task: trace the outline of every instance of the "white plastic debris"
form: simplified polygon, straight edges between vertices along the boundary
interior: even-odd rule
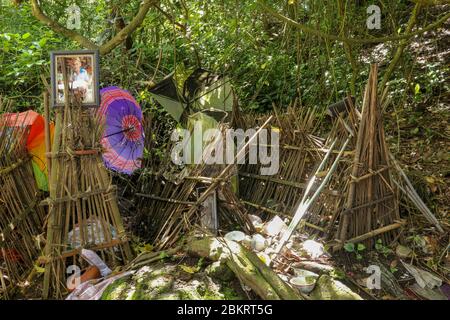
[[[242,241],[241,242],[242,245],[249,249],[251,249],[252,237],[247,235],[246,235]]]
[[[246,236],[243,232],[239,231],[232,231],[228,233],[223,237],[226,239],[226,240],[240,242],[244,240]]]
[[[85,236],[85,242],[92,244],[99,244],[107,242],[104,231],[104,224],[98,219],[94,219],[87,221],[84,228]],[[81,246],[81,242],[80,227],[78,226],[71,230],[68,234],[68,242],[73,249],[79,248]],[[109,226],[112,239],[117,239],[117,232],[115,228],[111,225],[106,224],[106,226]]]
[[[292,268],[294,272],[295,276],[300,277],[308,277],[319,278],[319,275],[316,273],[312,272],[308,270],[297,268]]]
[[[262,235],[258,234],[254,234],[252,237],[252,240],[251,245],[253,250],[258,252],[264,250],[268,245],[267,241]]]
[[[324,249],[322,244],[316,241],[312,240],[306,240],[306,241],[302,243],[302,248],[311,258],[315,259],[319,257],[324,253]]]
[[[92,266],[96,266],[99,270],[103,278],[109,275],[112,271],[104,262],[94,251],[85,249],[82,249],[81,254],[82,257]]]
[[[442,284],[442,280],[429,272],[416,267],[410,264],[406,263],[401,260],[400,260],[409,273],[414,277],[418,285],[422,288],[427,288],[432,289],[435,287],[440,287]]]
[[[274,216],[270,221],[265,224],[263,230],[264,234],[265,234],[272,237],[276,236],[281,232],[286,229],[287,229],[287,225],[284,222],[279,216]]]
[[[258,216],[249,214],[248,217],[251,223],[252,223],[255,228],[261,226],[263,223],[262,219],[259,217]]]

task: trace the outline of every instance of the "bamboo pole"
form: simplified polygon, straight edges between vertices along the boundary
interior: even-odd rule
[[[50,155],[51,151],[51,142],[50,123],[50,119],[49,100],[49,96],[48,91],[44,91],[43,96],[44,106],[45,128],[44,127],[45,133],[45,146],[46,150],[47,166],[47,170],[48,182],[50,181],[51,163],[52,160]]]
[[[346,242],[353,243],[358,243],[374,237],[379,235],[399,228],[405,225],[407,223],[403,221],[392,224],[371,231],[367,233],[347,240]],[[342,248],[343,244],[341,243],[336,246],[336,250]]]

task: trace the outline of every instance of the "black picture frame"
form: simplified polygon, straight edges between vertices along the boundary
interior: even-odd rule
[[[91,72],[84,70],[83,75],[89,79],[86,85],[86,96],[81,103],[84,107],[98,107],[100,104],[99,77],[99,50],[76,50],[74,51],[54,51],[50,52],[51,70],[51,107],[59,107],[64,106],[64,88],[61,88],[61,76],[58,72],[58,59],[61,58],[78,59],[80,62],[92,60],[88,68],[92,68]],[[82,69],[83,65],[81,65],[80,70]],[[92,76],[92,80],[88,78]],[[76,80],[71,83],[77,82]]]

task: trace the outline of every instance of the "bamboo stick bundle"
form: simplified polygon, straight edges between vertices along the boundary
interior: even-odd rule
[[[383,233],[376,233],[377,237],[382,240],[384,244],[389,244],[398,234],[397,228],[384,228],[393,225],[397,226],[400,219],[397,197],[397,190],[391,179],[391,167],[385,139],[381,113],[377,90],[377,66],[372,64],[363,102],[363,108],[358,133],[352,170],[348,184],[346,204],[344,208],[340,213],[340,219],[338,232],[340,244],[336,247],[341,247],[344,243],[353,239],[365,239],[366,245],[372,245],[374,242],[372,237],[363,237],[363,235],[370,234],[374,230],[388,230]]]
[[[40,260],[45,264],[45,269],[43,289],[43,298],[62,298],[66,292],[67,277],[73,274],[73,270],[69,273],[67,268],[72,265],[77,266],[81,263],[80,256],[81,249],[85,248],[97,251],[101,258],[112,268],[120,264],[125,264],[133,258],[128,242],[128,237],[125,232],[116,199],[116,189],[102,162],[100,140],[102,132],[100,117],[96,116],[95,110],[84,108],[72,93],[65,95],[65,106],[55,110],[55,130],[51,154],[52,162],[49,187],[50,195],[45,201],[49,208],[49,216],[47,224],[47,239],[44,255]],[[65,85],[65,92],[69,92],[66,77],[66,68],[62,66]],[[80,268],[85,266],[81,264]]]
[[[26,141],[30,129],[23,121],[11,114],[7,116],[0,116],[0,274],[1,278],[0,285],[0,296],[8,297],[7,290],[14,287],[27,276],[34,266],[34,262],[40,252],[39,244],[36,239],[41,234],[45,216],[43,209],[38,206],[40,195],[34,178],[31,161],[26,149]],[[0,113],[7,111],[10,103],[0,102]]]

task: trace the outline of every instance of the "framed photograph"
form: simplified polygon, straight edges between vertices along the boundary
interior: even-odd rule
[[[90,107],[96,107],[100,105],[99,82],[99,53],[95,50],[83,50],[79,51],[55,51],[51,52],[51,74],[52,96],[52,107],[64,106],[65,98],[64,73],[65,73],[70,93],[76,96],[80,99],[83,106]]]

